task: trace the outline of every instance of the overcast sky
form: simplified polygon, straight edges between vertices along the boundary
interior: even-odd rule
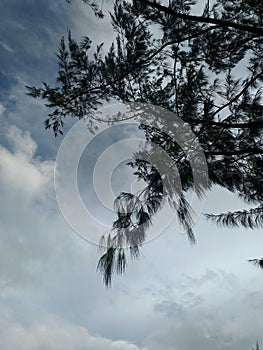
[[[87,35],[96,42],[105,41],[108,45],[112,36],[106,19],[98,22],[81,1],[77,0],[70,6],[63,0],[1,0],[0,43],[0,259],[0,350],[180,350],[250,350],[257,340],[263,345],[263,273],[246,261],[250,258],[261,257],[263,253],[263,231],[219,228],[209,223],[201,216],[194,228],[198,244],[191,246],[174,221],[160,236],[143,246],[140,260],[130,263],[125,276],[114,277],[112,289],[106,290],[96,269],[99,253],[96,245],[85,242],[77,236],[67,224],[57,204],[53,178],[56,155],[63,138],[55,139],[51,132],[44,130],[43,123],[49,113],[43,104],[26,96],[24,86],[38,84],[42,81],[54,82],[56,71],[56,51],[61,36],[66,35],[69,27],[76,38]],[[217,187],[207,197],[204,212],[218,212],[243,208],[243,204],[232,195]],[[85,151],[90,152],[89,157],[96,156],[97,151],[91,147]],[[85,183],[81,174],[80,186],[85,194]],[[121,167],[116,170],[116,176],[121,179]],[[104,212],[96,205],[95,212],[99,215]],[[118,181],[119,186],[127,186],[127,181]],[[116,190],[121,190],[116,183],[112,180]]]

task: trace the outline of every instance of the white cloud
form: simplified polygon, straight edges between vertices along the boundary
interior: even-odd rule
[[[37,147],[35,142],[28,131],[23,132],[15,126],[10,126],[6,135],[9,143],[12,148],[12,152],[0,145],[0,150],[1,154],[0,161],[0,183],[4,188],[9,190],[12,189],[12,193],[16,191],[18,195],[23,195],[25,200],[28,196],[32,197],[36,196],[51,189],[46,186],[50,183],[53,176],[54,162],[48,161],[41,162],[40,160],[34,157]]]
[[[52,231],[52,227],[57,225],[58,216],[51,221],[51,214],[55,207],[55,202],[53,192],[53,174],[54,162],[48,161],[42,161],[34,155],[38,147],[28,131],[23,132],[15,126],[11,126],[7,131],[6,136],[12,150],[10,150],[0,144],[0,193],[1,197],[0,206],[0,269],[1,285],[8,287],[16,285],[30,285],[39,279],[35,272],[39,269],[39,261],[45,261],[53,252],[52,246],[55,244],[55,237],[53,238],[51,234],[47,233],[47,223],[49,223],[49,230]]]
[[[173,231],[168,239],[163,235],[142,250],[148,256],[129,266],[127,275],[114,279],[113,290],[105,291],[101,282],[101,278],[95,271],[98,255],[95,247],[87,245],[83,247],[63,222],[62,218],[58,211],[52,211],[55,200],[47,197],[53,190],[53,162],[42,161],[36,156],[37,146],[29,132],[23,132],[13,125],[6,134],[11,150],[1,145],[0,176],[1,191],[0,214],[0,286],[0,304],[8,301],[14,311],[13,317],[9,317],[10,309],[5,312],[0,312],[0,338],[4,340],[4,350],[13,350],[18,348],[22,350],[53,350],[61,348],[65,350],[143,350],[139,346],[154,350],[188,350],[192,348],[207,350],[213,349],[218,350],[249,350],[262,333],[260,307],[263,302],[260,292],[263,283],[253,281],[248,278],[248,273],[241,279],[232,273],[216,272],[213,268],[201,274],[195,271],[198,267],[198,259],[202,262],[201,269],[213,262],[216,256],[210,248],[212,257],[206,261],[203,256],[206,246],[193,249],[184,247],[185,241],[179,237],[175,238]],[[37,309],[37,316],[31,317],[30,313]],[[227,261],[221,267],[225,268],[231,261]],[[188,273],[185,278],[180,277],[182,273]],[[218,254],[223,261],[222,250]],[[15,310],[19,304],[20,311]],[[111,339],[127,339],[115,341]]]
[[[17,323],[12,320],[1,322],[1,328],[0,332],[3,349],[8,350],[36,350],[38,349],[53,350],[61,349],[66,350],[119,350],[148,350],[145,348],[140,348],[136,345],[124,340],[114,340],[99,336],[100,335],[91,335],[85,327],[77,326],[54,317],[50,316],[29,326]]]

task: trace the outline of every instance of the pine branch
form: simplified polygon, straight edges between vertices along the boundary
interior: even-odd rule
[[[245,85],[242,90],[225,104],[220,107],[211,115],[211,119],[224,109],[228,107],[233,103],[237,101],[248,89],[248,88],[254,84],[256,80],[263,76],[263,71],[261,71],[261,72],[257,74],[251,79]]]
[[[259,127],[263,126],[263,120],[254,121],[245,123],[239,123],[223,122],[225,121],[220,122],[209,120],[207,124],[212,125],[220,127],[227,129],[242,128],[250,128]],[[189,118],[188,121],[191,122],[199,124],[202,124],[206,123],[206,120],[201,119],[197,119]]]
[[[208,119],[206,120],[201,128],[197,134],[197,138],[198,137],[210,126],[209,122],[210,123],[216,115],[224,109],[228,107],[233,103],[239,99],[248,89],[248,88],[254,84],[256,80],[263,76],[263,71],[262,71],[256,75],[246,83],[244,87],[241,91],[225,104],[220,107],[214,112],[210,115]]]
[[[88,5],[92,10],[93,11],[95,16],[100,19],[104,18],[104,15],[101,8],[99,6],[96,1],[92,0],[82,0],[83,2],[84,3]],[[72,0],[64,0],[70,4]]]
[[[258,36],[263,36],[263,28],[259,28],[246,25],[239,23],[232,22],[220,19],[209,17],[195,16],[177,12],[171,8],[163,6],[155,1],[145,0],[136,0],[139,2],[143,4],[147,5],[152,8],[157,9],[161,11],[174,17],[183,19],[184,20],[197,22],[201,23],[214,24],[223,28],[233,28],[242,31],[255,34]]]
[[[159,53],[165,48],[168,46],[176,44],[179,44],[185,41],[191,40],[198,37],[215,29],[220,28],[219,26],[213,26],[208,28],[207,28],[200,31],[192,35],[190,35],[181,39],[178,40],[178,39],[166,42],[150,56],[147,59],[144,63],[146,63],[150,61]]]
[[[259,259],[250,259],[247,261],[257,266],[257,267],[261,267],[259,268],[263,269],[263,258]]]
[[[122,74],[120,76],[108,83],[99,85],[92,88],[86,89],[88,90],[82,89],[79,94],[77,93],[65,102],[66,104],[71,102],[78,97],[83,96],[81,95],[99,92],[104,90],[110,87],[123,80],[137,69],[142,67],[151,63],[152,59],[154,58],[160,53],[167,47],[171,45],[179,44],[184,42],[195,38],[215,29],[219,28],[219,26],[213,26],[200,31],[192,35],[187,36],[181,39],[172,40],[165,43],[147,58],[146,59],[141,61],[137,64],[135,64],[129,69]],[[34,89],[34,86],[33,88],[27,87],[29,89]]]
[[[224,213],[216,215],[214,214],[205,214],[206,218],[215,222],[216,224],[225,226],[230,227],[235,227],[242,226],[246,228],[250,228],[252,229],[259,228],[263,227],[263,206],[259,206],[259,207],[248,210]]]
[[[263,154],[263,150],[259,148],[247,148],[245,149],[240,150],[226,151],[206,151],[205,153],[208,155],[215,155],[230,156],[234,155],[251,154]]]

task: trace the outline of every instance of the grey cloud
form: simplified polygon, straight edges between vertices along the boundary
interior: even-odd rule
[[[147,346],[154,350],[174,349],[187,350],[191,348],[206,349],[250,349],[253,344],[253,339],[258,339],[261,343],[263,339],[259,338],[263,332],[263,328],[260,321],[261,317],[263,301],[260,292],[254,290],[253,285],[244,285],[236,276],[231,273],[212,271],[207,271],[204,275],[197,278],[189,278],[189,275],[176,283],[182,287],[174,289],[174,295],[168,297],[164,300],[155,304],[154,311],[163,314],[164,318],[161,329],[156,332],[148,339]],[[161,342],[165,338],[165,345]],[[203,287],[205,283],[207,288]]]

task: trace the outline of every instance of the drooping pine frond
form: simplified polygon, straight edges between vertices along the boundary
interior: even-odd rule
[[[114,202],[114,209],[117,215],[116,219],[113,223],[113,227],[110,233],[101,237],[101,249],[107,249],[100,259],[97,268],[103,275],[104,284],[108,287],[111,285],[112,276],[115,272],[118,274],[125,273],[126,265],[126,251],[129,251],[131,259],[135,259],[139,257],[139,247],[145,242],[146,236],[146,232],[151,224],[151,220],[154,215],[161,207],[163,196],[162,180],[157,170],[147,162],[139,159],[129,164],[137,168],[147,185],[144,189],[135,195],[127,192],[121,192],[116,198]]]
[[[192,228],[192,218],[190,209],[191,209],[189,204],[183,195],[181,195],[181,196],[177,210],[177,214],[179,221],[186,231],[189,240],[191,244],[194,244],[196,241]]]
[[[109,247],[106,252],[100,259],[98,263],[97,268],[103,275],[104,282],[106,286],[106,287],[110,287],[111,283],[112,276],[115,266],[116,252],[116,248],[110,247]],[[123,261],[121,264],[123,265]]]

